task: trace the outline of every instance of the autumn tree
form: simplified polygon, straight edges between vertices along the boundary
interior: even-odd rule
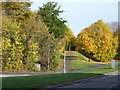
[[[54,38],[54,35],[50,34],[49,33],[49,32],[44,30],[43,32],[41,29],[39,36],[40,34],[41,38],[38,38],[39,44],[39,49],[40,47],[39,52],[41,56],[41,62],[40,60],[42,67],[42,69],[45,70],[54,70],[58,67],[60,58],[60,54],[58,48],[59,50],[58,40]]]
[[[38,60],[38,46],[34,39],[35,39],[34,27],[33,29],[31,25],[30,26],[31,17],[33,18],[33,22],[34,24],[34,19],[33,15],[35,15],[30,11],[29,7],[31,6],[31,3],[27,2],[2,2],[3,16],[3,26],[2,28],[4,32],[3,39],[3,46],[5,42],[5,41],[9,41],[10,42],[6,42],[10,45],[11,48],[10,48],[5,45],[4,48],[9,49],[11,50],[7,51],[9,50],[5,51],[3,48],[3,54],[7,52],[8,53],[10,54],[9,58],[8,58],[2,61],[6,61],[3,63],[3,67],[6,71],[8,67],[8,66],[5,65],[8,65],[13,69],[14,70],[9,69],[9,70],[17,72],[16,71],[17,68],[17,71],[19,71],[17,67],[19,67],[19,69],[30,70],[28,71],[33,71],[35,70],[35,66],[34,65],[36,60]],[[20,46],[15,44],[18,43],[22,46],[21,47],[19,54],[17,52],[19,47]],[[5,18],[11,18],[10,20]],[[10,22],[10,25],[8,25],[8,22]],[[5,37],[9,35],[9,37]],[[6,40],[4,40],[4,36],[5,38]],[[8,63],[6,64],[6,62],[10,62]],[[19,60],[21,61],[18,62],[18,60]],[[19,55],[19,57],[16,56]],[[14,60],[16,60],[17,57],[17,61]],[[21,62],[21,64],[18,63]],[[9,65],[13,65],[13,66],[11,66]],[[15,67],[15,68],[12,67],[14,66]],[[19,43],[18,41],[19,39]],[[13,56],[15,57],[12,57]],[[16,63],[13,63],[14,62]],[[10,64],[11,63],[13,64]]]
[[[28,65],[26,66],[33,66],[34,64],[35,63],[40,63],[41,65],[41,69],[44,70],[55,70],[59,65],[60,56],[58,48],[59,48],[58,44],[58,40],[54,38],[54,34],[50,34],[48,30],[48,29],[44,23],[43,21],[42,23],[41,16],[39,16],[39,17],[35,15],[36,13],[35,14],[34,12],[33,17],[30,18],[27,24],[23,27],[25,36],[23,39],[24,45],[25,48],[23,52],[25,56],[24,55],[24,60]],[[33,64],[33,65],[29,65],[30,63]]]
[[[28,69],[33,70],[35,69],[33,68],[35,64],[35,62],[37,62],[40,58],[40,57],[38,53],[39,47],[38,43],[37,38],[41,38],[39,37],[38,36],[41,29],[40,26],[41,26],[43,25],[41,24],[38,23],[40,22],[37,22],[35,18],[29,18],[28,22],[22,27],[23,31],[21,32],[24,34],[24,38],[23,36],[21,42],[22,42],[24,46],[23,55],[24,53],[23,62],[26,66],[26,68],[30,68]],[[38,24],[40,25],[39,27],[38,25]]]
[[[2,7],[3,17],[5,15],[6,16],[10,16],[8,17],[14,18],[14,20],[18,22],[22,22],[26,20],[24,19],[28,19],[30,15],[31,12],[29,6],[30,8],[31,4],[30,2],[2,2]]]
[[[55,70],[59,67],[60,53],[60,49],[59,51],[60,45],[58,44],[59,42],[59,40],[55,38],[53,32],[51,35],[48,30],[48,29],[44,23],[44,22],[41,21],[41,16],[38,17],[40,18],[36,17],[37,21],[37,24],[39,28],[38,38],[37,39],[39,46],[39,51],[40,57],[41,55],[40,61],[42,68],[42,70]]]
[[[94,60],[106,62],[104,61],[108,61],[115,57],[118,45],[118,38],[113,36],[113,34],[108,27],[102,20],[98,20],[98,21],[93,24],[92,24],[88,27],[82,30],[81,33],[79,33],[77,37],[78,41],[76,46],[76,50],[80,51],[82,53],[86,56]]]
[[[22,57],[23,59],[23,54],[22,52],[24,49],[22,42],[21,42],[23,35],[21,32],[22,31],[19,25],[14,22],[10,19],[6,18],[8,17],[3,17],[2,20],[2,65],[3,65],[2,69],[7,71],[16,72],[22,70],[23,66]]]
[[[120,26],[118,26],[118,29],[114,32],[114,36],[117,37],[118,37],[118,47],[117,54],[115,58],[116,59],[120,59]]]
[[[116,59],[120,59],[120,55],[119,57],[120,53],[120,22],[110,22],[112,23],[107,23],[107,24],[109,28],[113,33],[114,35],[114,37],[118,37],[118,47],[117,54],[115,58]]]
[[[62,37],[63,39],[63,34],[65,33],[63,29],[65,29],[64,26],[64,20],[61,19],[56,16],[52,19],[56,19],[54,20],[58,22],[56,22],[52,25],[53,29],[50,28],[43,20],[44,20],[42,16],[35,12],[31,12],[29,8],[30,7],[30,3],[28,2],[3,2],[2,4],[3,8],[2,31],[3,31],[2,36],[3,37],[1,41],[2,46],[2,55],[1,55],[3,59],[2,63],[3,67],[3,70],[8,71],[14,72],[31,71],[36,71],[35,63],[40,63],[41,65],[42,70],[56,70],[59,66],[61,45],[59,45],[59,40],[60,42]],[[53,31],[54,33],[50,33],[49,29],[54,30],[52,29],[57,30],[59,31]],[[57,26],[53,26],[58,24],[58,28]],[[55,36],[55,32],[58,34]]]
[[[60,18],[60,13],[64,12],[62,11],[64,10],[60,10],[60,6],[58,6],[58,3],[54,2],[49,2],[45,4],[43,4],[43,6],[39,8],[38,15],[40,15],[42,18],[43,22],[47,25],[49,33],[51,34],[52,32],[55,36],[55,38],[63,38],[64,37],[66,28],[64,23],[67,21],[63,20],[63,18]]]
[[[117,35],[118,39],[119,44],[118,45],[120,49],[120,23],[118,23],[118,25],[115,30],[114,33],[113,31],[115,38]]]

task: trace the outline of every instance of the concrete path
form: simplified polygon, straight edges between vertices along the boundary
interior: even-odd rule
[[[48,73],[10,73],[4,72],[0,72],[0,77],[13,77],[26,76],[39,75],[50,74],[52,74],[63,73],[61,72]]]
[[[0,77],[14,77],[23,76],[27,76],[38,75],[51,74],[63,73],[63,71],[59,71],[61,72],[57,72],[45,73],[10,73],[4,72],[0,72]],[[66,71],[67,73],[78,72],[90,70],[101,68],[105,65],[97,65],[89,69],[75,70],[70,71]]]

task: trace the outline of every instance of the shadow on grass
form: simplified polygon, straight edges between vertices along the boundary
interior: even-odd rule
[[[78,56],[66,56],[66,59],[69,60],[80,59],[82,59]],[[62,59],[64,59],[64,56],[61,56]]]
[[[79,56],[66,56],[67,60],[72,60],[77,59],[81,59],[81,57]]]

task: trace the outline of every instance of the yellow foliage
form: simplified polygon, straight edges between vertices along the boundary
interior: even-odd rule
[[[78,37],[78,41],[76,46],[76,50],[84,50],[84,52],[86,55],[87,56],[94,59],[102,61],[107,61],[111,59],[116,55],[117,47],[118,46],[117,43],[117,38],[115,38],[113,37],[113,33],[109,30],[107,25],[102,22],[102,20],[100,20],[98,21],[86,28],[81,31],[81,33],[79,33],[77,39]],[[88,53],[92,53],[91,55]],[[89,54],[86,54],[87,53]]]

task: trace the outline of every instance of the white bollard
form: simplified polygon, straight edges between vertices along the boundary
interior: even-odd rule
[[[35,65],[37,69],[37,70],[41,70],[41,65],[39,64],[35,64]]]
[[[115,67],[115,60],[113,58],[111,61],[111,68],[114,69]]]

